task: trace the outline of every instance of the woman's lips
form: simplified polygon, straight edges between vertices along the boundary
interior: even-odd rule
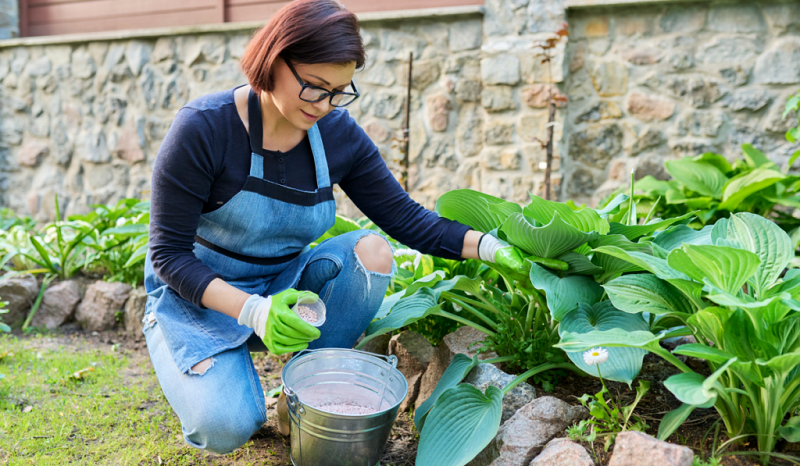
[[[320,118],[319,117],[312,115],[306,112],[301,110],[301,111],[304,115],[309,121],[315,121]]]

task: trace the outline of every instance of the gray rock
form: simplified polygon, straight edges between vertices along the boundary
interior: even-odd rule
[[[388,355],[388,349],[392,334],[383,334],[368,341],[366,345],[360,349],[363,351],[381,355]]]
[[[127,63],[120,63],[113,66],[109,72],[108,77],[109,81],[113,83],[121,83],[126,80],[131,78],[132,74],[130,69]]]
[[[748,83],[749,76],[749,72],[747,71],[739,65],[728,68],[720,69],[720,75],[727,81],[731,84],[738,86],[742,86]]]
[[[789,96],[784,96],[779,98],[774,102],[764,118],[762,123],[763,129],[769,132],[784,134],[788,130],[797,126],[798,124],[798,115],[793,111],[787,114],[786,118],[783,117],[783,113],[785,109],[785,103]]]
[[[456,132],[456,147],[462,156],[467,157],[477,155],[481,150],[483,146],[483,121],[476,105],[464,105],[459,116]]]
[[[566,19],[564,2],[560,0],[556,1],[546,0],[531,0],[523,2],[527,4],[527,30],[531,33],[539,33],[543,32],[550,33],[559,30]]]
[[[622,117],[622,112],[618,105],[612,101],[599,101],[591,106],[580,114],[575,120],[576,124],[590,122],[595,122],[607,119],[617,119]]]
[[[641,136],[636,139],[631,149],[631,155],[637,155],[651,148],[658,147],[664,140],[661,131],[654,128],[648,128]]]
[[[95,331],[107,330],[114,327],[117,321],[117,315],[123,312],[124,306],[132,290],[132,286],[118,282],[111,283],[103,281],[97,281],[88,287],[82,301],[78,306],[75,318],[83,329]]]
[[[710,64],[729,63],[736,64],[751,60],[764,50],[761,43],[754,39],[745,37],[719,37],[706,44],[702,45],[698,53],[697,58],[701,63]]]
[[[176,48],[177,47],[174,38],[170,37],[161,37],[156,42],[151,55],[153,62],[156,63],[162,62],[167,60],[171,60],[175,58]]]
[[[434,347],[419,333],[412,331],[405,331],[392,337],[389,343],[388,351],[390,355],[395,355],[398,359],[397,369],[403,374],[408,383],[409,389],[406,397],[400,405],[400,412],[405,411],[414,404],[418,395],[421,379],[428,367],[434,355]]]
[[[106,163],[111,161],[111,154],[108,149],[104,132],[100,131],[95,134],[88,134],[84,135],[83,148],[81,152],[81,159],[93,163]]]
[[[200,36],[183,38],[184,48],[183,53],[179,50],[178,56],[183,58],[184,63],[191,66],[204,62],[219,64],[223,63],[227,54],[226,36],[219,34],[206,34]]]
[[[14,74],[19,75],[22,73],[30,57],[29,50],[25,47],[18,47],[13,50],[14,57],[11,63],[10,67]]]
[[[482,42],[483,28],[482,21],[478,20],[458,22],[451,25],[449,29],[449,47],[451,52],[456,52],[476,49],[480,47]]]
[[[482,165],[486,168],[493,170],[519,170],[521,163],[521,155],[519,150],[513,146],[502,149],[492,149],[484,151],[482,158]]]
[[[681,115],[678,120],[677,125],[677,135],[684,136],[688,134],[700,137],[715,137],[726,120],[725,115],[718,111],[691,111]]]
[[[22,145],[17,155],[17,160],[20,165],[33,168],[38,166],[41,162],[49,153],[49,146],[43,142],[35,140],[26,140]]]
[[[412,53],[415,60],[420,58],[427,44],[425,40],[417,35],[405,32],[381,29],[380,41],[387,60],[397,60],[407,62],[409,53]]]
[[[492,112],[507,110],[512,110],[516,108],[516,104],[514,100],[514,91],[512,87],[506,86],[488,86],[483,88],[481,95],[481,101],[482,105],[487,111]]]
[[[541,451],[544,445],[575,422],[584,418],[588,415],[588,411],[580,406],[572,406],[554,397],[545,396],[535,399],[522,407],[504,424],[500,428],[496,436],[490,443],[468,466],[507,466],[528,465]]]
[[[660,20],[660,26],[663,31],[669,33],[682,33],[696,32],[700,30],[705,26],[706,20],[706,6],[688,6],[676,5],[669,8]]]
[[[603,97],[623,95],[627,92],[628,86],[628,68],[624,63],[616,61],[603,61],[594,63],[590,70],[593,85],[598,94]]]
[[[594,462],[584,447],[564,438],[555,439],[548,443],[544,450],[532,461],[529,466],[595,466]]]
[[[370,84],[387,87],[394,85],[398,71],[393,66],[381,61],[380,61],[364,72],[360,78],[360,81]]]
[[[652,156],[641,156],[636,166],[635,177],[637,181],[646,176],[652,176],[656,179],[666,181],[671,179],[671,177],[664,166],[664,162],[662,159]]]
[[[677,70],[683,70],[691,68],[694,64],[694,60],[692,56],[685,52],[678,52],[673,54],[669,58],[669,62],[672,67]]]
[[[692,76],[673,76],[666,81],[666,88],[676,97],[684,100],[699,108],[705,107],[715,102],[724,96],[727,92],[718,81],[699,75]]]
[[[754,79],[756,83],[771,84],[792,84],[800,82],[800,38],[794,37],[787,37],[777,41],[757,59],[754,71]]]
[[[619,154],[622,149],[623,132],[618,124],[607,124],[600,126],[591,128],[573,133],[570,138],[570,152],[577,155],[578,159],[590,166],[603,169],[613,157]]]
[[[485,130],[485,143],[491,145],[499,145],[508,144],[513,141],[514,131],[514,123],[510,122],[493,120],[489,122]]]
[[[84,79],[88,79],[94,76],[97,70],[97,67],[94,60],[85,48],[77,48],[72,55],[72,75],[78,78]]]
[[[619,434],[616,438],[612,456],[609,462],[609,466],[691,466],[694,456],[692,450],[687,447],[672,444],[658,440],[642,432],[627,431]]]
[[[81,298],[80,293],[80,287],[77,281],[73,280],[67,280],[50,286],[46,289],[40,306],[30,324],[37,327],[44,326],[48,329],[53,330],[67,322],[72,316]]]
[[[132,290],[124,306],[124,326],[127,333],[139,341],[143,338],[142,327],[142,321],[145,311],[147,299],[147,293],[143,287],[138,287]]]
[[[24,274],[0,279],[0,300],[9,303],[6,307],[9,312],[0,316],[3,322],[11,326],[16,325],[24,321],[39,291],[39,285],[35,277],[30,274]]]
[[[461,102],[476,102],[480,100],[482,88],[482,84],[480,80],[464,79],[460,79],[455,86],[456,99]]]
[[[766,31],[766,23],[758,4],[751,3],[740,3],[742,4],[722,5],[712,5],[708,14],[708,29],[715,32],[734,33],[752,33]]]
[[[375,101],[372,109],[372,113],[375,117],[389,119],[396,117],[402,109],[405,101],[405,96],[403,92],[393,91],[376,91]]]
[[[105,59],[103,63],[104,68],[106,72],[111,72],[116,65],[121,64],[124,58],[125,52],[125,45],[121,43],[113,43],[108,49],[108,51],[105,56]]]
[[[572,174],[568,187],[568,191],[571,195],[578,196],[584,195],[585,196],[591,195],[598,186],[598,184],[591,169],[581,166],[579,166]]]
[[[143,66],[149,62],[154,47],[152,43],[139,40],[131,40],[128,44],[125,50],[125,58],[130,69],[135,77],[140,75]]]
[[[468,383],[483,392],[491,385],[501,389],[514,380],[515,376],[506,373],[499,369],[493,365],[484,363],[477,366],[470,372],[464,380],[464,383]],[[523,382],[507,393],[503,398],[501,423],[512,417],[517,410],[528,403],[536,397],[536,392],[533,386]]]
[[[520,63],[518,58],[512,55],[498,55],[498,56],[483,58],[481,61],[481,76],[484,84],[499,84],[514,85],[518,83],[520,79]]]
[[[28,74],[33,77],[39,77],[47,75],[52,70],[52,65],[50,60],[47,56],[43,56],[28,63],[27,68]]]
[[[745,89],[735,92],[732,97],[730,102],[728,103],[728,107],[735,111],[747,110],[751,111],[755,111],[759,110],[771,102],[772,96],[766,89],[754,88],[752,89]]]
[[[684,139],[673,139],[668,142],[669,146],[673,154],[679,157],[686,157],[699,155],[708,152],[718,152],[719,148],[714,142],[705,139],[689,138]]]

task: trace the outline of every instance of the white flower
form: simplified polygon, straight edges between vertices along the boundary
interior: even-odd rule
[[[604,362],[608,359],[608,351],[600,347],[594,348],[587,351],[583,354],[583,358],[584,362],[588,365],[593,365],[600,364]]]

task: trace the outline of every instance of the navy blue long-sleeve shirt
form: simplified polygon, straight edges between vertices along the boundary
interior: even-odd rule
[[[189,302],[202,308],[201,299],[208,284],[219,275],[200,262],[192,251],[200,215],[222,206],[241,190],[249,174],[251,154],[248,134],[238,114],[232,90],[207,95],[191,102],[179,111],[158,152],[153,171],[151,192],[150,257],[156,275]],[[336,109],[318,121],[332,184],[338,184],[364,214],[396,240],[422,252],[447,258],[460,259],[464,236],[469,227],[437,216],[411,199],[390,173],[377,148],[345,109]],[[288,152],[264,151],[264,178],[299,189],[313,191],[316,187],[315,167],[308,137]]]

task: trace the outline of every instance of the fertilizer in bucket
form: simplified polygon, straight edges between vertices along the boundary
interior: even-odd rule
[[[404,377],[396,368],[396,357],[383,357],[360,351],[345,349],[321,349],[301,351],[283,367],[282,377],[289,410],[292,460],[295,466],[375,466],[379,461],[401,403],[407,394],[408,386]]]

